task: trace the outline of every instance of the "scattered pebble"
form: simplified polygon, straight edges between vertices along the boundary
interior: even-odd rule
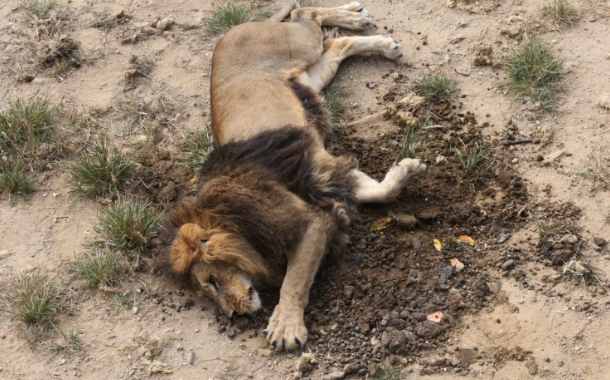
[[[0,251],[0,260],[7,258],[9,255],[10,257],[10,252],[7,250],[2,250],[4,251]]]
[[[116,335],[114,333],[110,333],[108,336],[108,339],[112,339],[116,338]]]
[[[132,310],[133,314],[137,314],[139,312],[139,308],[135,306],[132,308]]]
[[[195,353],[193,351],[189,351],[187,354],[188,359],[188,363],[191,365],[194,364],[195,357]]]

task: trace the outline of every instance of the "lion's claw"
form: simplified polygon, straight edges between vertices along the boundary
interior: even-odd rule
[[[291,351],[303,348],[307,339],[307,330],[304,324],[302,312],[287,310],[283,310],[282,305],[277,305],[271,318],[270,317],[269,325],[263,332],[271,347],[277,351]]]

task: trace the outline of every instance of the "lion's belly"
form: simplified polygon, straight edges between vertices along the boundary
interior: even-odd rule
[[[322,35],[319,26],[305,22],[296,23],[250,23],[241,25],[233,29],[222,38],[214,52],[211,87],[212,125],[215,140],[219,145],[234,140],[244,140],[261,132],[280,128],[287,125],[303,126],[307,124],[305,111],[300,101],[290,87],[288,79],[294,77],[311,65],[322,52]]]

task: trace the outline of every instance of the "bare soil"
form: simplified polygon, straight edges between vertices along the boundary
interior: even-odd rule
[[[328,256],[311,292],[305,321],[311,332],[308,347],[319,363],[297,376],[319,379],[338,371],[350,372],[345,376],[381,378],[380,366],[394,365],[400,379],[470,377],[490,379],[606,379],[610,353],[607,287],[608,247],[598,239],[610,239],[608,184],[578,175],[590,166],[590,155],[607,160],[609,111],[594,105],[601,94],[610,92],[609,72],[610,6],[607,1],[570,3],[582,12],[576,25],[537,31],[538,37],[549,43],[567,69],[566,93],[553,114],[539,114],[534,104],[513,102],[500,84],[507,77],[502,62],[523,36],[523,25],[537,25],[543,1],[521,2],[434,2],[371,1],[365,4],[376,24],[364,34],[389,34],[402,44],[406,58],[398,64],[378,57],[355,57],[344,62],[332,86],[345,93],[346,119],[337,124],[328,146],[335,155],[350,154],[358,158],[361,169],[379,179],[398,158],[401,127],[380,114],[399,97],[397,90],[424,73],[441,72],[456,80],[461,93],[453,103],[427,103],[434,125],[420,156],[432,169],[424,179],[408,187],[394,205],[362,205],[359,219],[353,223],[348,252]],[[0,3],[0,107],[15,97],[45,96],[62,106],[63,115],[56,121],[69,140],[63,153],[36,172],[38,192],[26,199],[0,194],[0,250],[10,254],[0,260],[0,291],[16,274],[37,269],[59,280],[70,305],[57,328],[78,331],[83,351],[59,354],[49,350],[53,342],[63,342],[59,332],[31,347],[0,301],[0,377],[10,379],[67,378],[294,379],[298,354],[274,354],[259,333],[278,299],[277,291],[264,294],[264,309],[257,315],[230,320],[191,290],[153,272],[153,259],[162,247],[157,244],[143,258],[138,270],[123,276],[120,288],[94,291],[68,277],[66,263],[78,257],[95,236],[96,214],[103,202],[76,200],[68,191],[65,164],[87,139],[106,134],[140,165],[130,190],[149,199],[160,211],[195,192],[196,173],[182,161],[177,145],[185,133],[208,125],[210,57],[215,43],[223,34],[206,32],[201,19],[210,15],[216,3],[185,0],[179,3],[60,1],[44,20],[36,20],[12,0]],[[493,170],[466,175],[454,151],[479,144],[493,148]],[[162,98],[172,109],[160,115],[147,113],[130,125],[115,107],[119,101],[154,102]],[[86,58],[61,74],[48,65],[49,53],[68,57],[78,45]],[[575,260],[586,263],[601,274],[594,279],[563,272],[566,264]],[[575,226],[571,231],[556,235],[540,232],[540,221]],[[279,9],[279,3],[259,2],[254,13]],[[440,323],[426,319],[436,311],[444,314]],[[461,271],[451,266],[450,259],[458,259],[465,267]],[[458,239],[462,235],[473,239],[474,246]],[[387,222],[386,228],[375,230],[372,225]],[[441,252],[434,246],[435,238],[442,244]],[[125,296],[117,303],[116,291]]]

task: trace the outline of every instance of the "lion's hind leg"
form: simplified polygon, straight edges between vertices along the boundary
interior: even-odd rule
[[[382,182],[378,182],[359,170],[355,170],[351,173],[356,177],[356,185],[354,189],[354,196],[359,203],[386,203],[395,201],[399,194],[406,186],[410,180],[419,178],[425,174],[427,166],[418,159],[405,159],[395,164],[388,172]]]
[[[350,30],[364,30],[364,28],[372,23],[372,21],[367,10],[358,2],[354,2],[343,6],[332,8],[320,8],[314,7],[300,8],[296,9],[291,12],[291,18],[293,21],[304,20],[316,20],[322,26],[334,26]]]
[[[327,86],[335,75],[341,62],[348,57],[358,54],[371,53],[375,53],[380,54],[390,59],[396,60],[403,56],[403,52],[401,46],[394,40],[390,37],[377,35],[379,36],[365,36],[343,37],[324,41],[324,49],[323,53],[317,61],[298,76],[298,81],[313,88],[317,91],[320,91]]]

